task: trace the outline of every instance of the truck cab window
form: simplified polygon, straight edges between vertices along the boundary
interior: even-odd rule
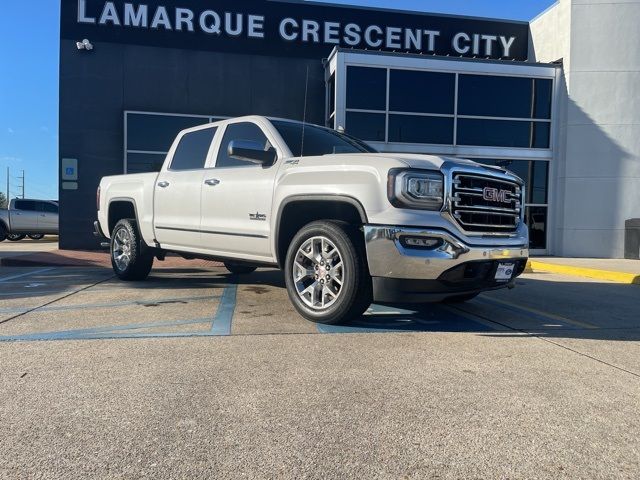
[[[243,166],[248,166],[253,164],[244,161],[232,158],[228,154],[228,149],[230,141],[237,140],[252,141],[264,146],[265,151],[269,149],[271,145],[265,134],[258,125],[250,122],[237,123],[229,124],[226,128],[217,159],[215,167],[219,168]]]
[[[29,200],[16,200],[15,203],[15,210],[30,211],[37,211],[37,205],[35,201]]]
[[[209,149],[215,135],[217,128],[208,128],[187,133],[182,137],[176,150],[170,168],[172,170],[188,170],[203,169],[206,162]]]

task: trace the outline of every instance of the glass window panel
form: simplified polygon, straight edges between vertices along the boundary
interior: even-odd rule
[[[138,173],[159,172],[163,166],[166,156],[165,154],[150,154],[128,153],[127,156],[127,173]]]
[[[257,166],[250,162],[237,159],[229,156],[228,151],[229,143],[234,140],[239,140],[255,142],[263,146],[265,151],[272,146],[271,145],[265,134],[257,124],[249,122],[242,122],[228,125],[225,131],[218,155],[215,167],[217,168],[236,167]]]
[[[208,152],[215,134],[217,128],[208,128],[184,134],[178,145],[172,160],[170,168],[173,170],[191,170],[204,168]]]
[[[529,203],[536,204],[546,204],[548,201],[548,177],[549,163],[544,161],[533,161],[531,166],[532,170],[528,187],[528,192]]]
[[[329,99],[328,112],[328,118],[335,112],[335,73],[330,78],[328,84],[328,95]]]
[[[386,114],[379,114],[355,112],[347,112],[346,117],[346,133],[361,140],[370,141],[385,141],[386,118]]]
[[[533,117],[541,119],[551,119],[552,92],[553,90],[553,81],[549,79],[534,79],[534,99],[533,103],[534,107]]]
[[[455,83],[455,74],[399,70],[390,70],[390,110],[395,111],[425,113],[454,114]]]
[[[463,115],[526,118],[532,118],[532,100],[533,80],[529,78],[508,77],[479,75],[459,75],[459,91],[458,114]]]
[[[547,231],[547,207],[527,207],[525,210],[525,221],[529,228],[529,234],[530,238],[529,245],[531,249],[546,249]]]
[[[353,109],[386,110],[386,96],[387,70],[383,68],[356,67],[350,66],[347,69],[347,108]]]
[[[134,150],[164,152],[168,152],[174,140],[179,132],[185,129],[204,124],[209,123],[209,119],[201,117],[190,117],[159,115],[139,114],[130,114],[127,115],[127,150]]]
[[[294,157],[313,156],[320,156],[338,153],[375,153],[375,150],[359,140],[340,133],[332,129],[324,128],[309,124],[305,125],[295,122],[272,120],[272,123],[287,145],[292,153]]]
[[[404,115],[390,115],[389,120],[389,142],[437,144],[442,144],[453,145],[453,128],[454,122],[453,118],[416,116]]]
[[[507,147],[524,148],[549,148],[550,123],[546,122],[534,122],[476,119],[458,119],[458,136],[457,141],[458,145]]]
[[[14,206],[15,209],[25,211],[38,211],[38,206],[36,201],[28,200],[16,200]]]

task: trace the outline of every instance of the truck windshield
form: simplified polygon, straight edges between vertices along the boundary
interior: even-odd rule
[[[294,157],[317,156],[345,153],[377,153],[376,150],[359,140],[331,129],[321,127],[314,125],[295,122],[273,120],[272,123],[287,144]]]

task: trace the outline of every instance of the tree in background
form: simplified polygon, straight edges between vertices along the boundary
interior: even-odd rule
[[[7,200],[6,195],[2,192],[0,192],[0,209],[6,209],[7,207]]]

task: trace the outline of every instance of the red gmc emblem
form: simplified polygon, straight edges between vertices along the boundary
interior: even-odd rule
[[[511,192],[508,190],[496,189],[498,188],[485,187],[483,190],[483,200],[487,201],[499,203],[511,203],[511,197],[510,199]]]

